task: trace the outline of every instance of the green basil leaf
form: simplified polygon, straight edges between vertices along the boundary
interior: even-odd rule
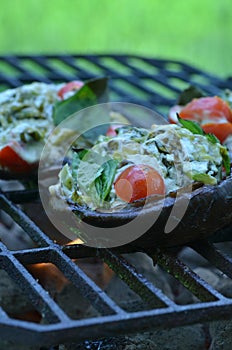
[[[73,151],[72,164],[72,168],[76,168],[77,169],[81,160],[83,159],[86,154],[89,150],[85,149],[79,149],[73,148],[72,151]]]
[[[192,132],[193,134],[197,134],[205,136],[212,144],[220,143],[219,139],[213,134],[209,133],[205,133],[198,122],[187,120],[183,119],[179,117],[178,112],[177,114],[178,120],[181,125],[185,128]]]
[[[214,144],[219,143],[220,143],[219,139],[213,134],[209,133],[207,134],[205,134],[205,135],[210,142]]]
[[[198,181],[203,183],[206,184],[211,185],[215,185],[217,182],[216,178],[210,175],[203,173],[194,173],[192,177],[194,181]]]
[[[178,98],[176,102],[176,104],[181,105],[185,105],[190,102],[195,98],[198,98],[206,96],[204,92],[198,88],[194,86],[189,86],[189,87],[182,91]]]
[[[99,175],[95,180],[94,182],[97,193],[101,201],[107,200],[107,198],[110,192],[117,168],[119,162],[113,159],[110,159],[103,164],[99,173]]]
[[[73,148],[72,161],[71,165],[72,173],[72,178],[74,179],[74,183],[77,184],[77,173],[80,162],[84,157],[88,151],[89,150],[83,149],[77,149]]]
[[[97,140],[100,135],[105,135],[109,127],[109,125],[107,122],[106,124],[102,124],[96,127],[92,128],[86,132],[82,134],[82,139],[85,144],[85,148],[87,146],[93,146]],[[78,140],[78,145],[79,143],[79,138]]]
[[[56,126],[64,120],[74,113],[79,111],[85,108],[99,103],[103,103],[108,102],[108,78],[104,77],[105,78],[100,78],[87,81],[75,94],[67,99],[62,101],[58,101],[55,105],[53,109],[53,121]]]
[[[193,133],[195,134],[199,134],[207,137],[207,138],[212,144],[219,143],[220,145],[220,142],[215,135],[211,134],[206,134],[202,129],[199,124],[199,123],[192,121],[181,119],[177,113],[179,123],[184,127],[189,130]],[[223,165],[225,169],[226,173],[226,175],[230,175],[231,167],[231,160],[227,148],[221,145],[220,146],[220,152],[222,157]],[[200,180],[194,179],[194,180],[198,181],[202,181]]]
[[[177,112],[177,117],[179,122],[182,126],[190,131],[194,134],[205,135],[205,134],[201,127],[199,123],[194,121],[186,120],[179,117],[178,113]]]
[[[220,151],[223,161],[223,165],[225,169],[227,177],[229,174],[230,176],[231,168],[231,160],[229,154],[229,153],[226,147],[222,146],[220,147]]]

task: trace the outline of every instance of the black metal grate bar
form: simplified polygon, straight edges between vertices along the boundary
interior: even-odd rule
[[[97,286],[75,263],[71,260],[59,249],[55,250],[57,251],[53,251],[53,258],[51,261],[55,263],[56,265],[71,282],[79,289],[80,293],[90,301],[94,308],[98,310],[103,315],[107,315],[116,313],[124,315],[124,311],[116,304],[104,293],[102,289]]]
[[[129,287],[139,295],[145,302],[149,304],[150,307],[161,307],[170,306],[175,308],[175,304],[165,295],[157,288],[151,283],[143,276],[138,273],[135,268],[131,265],[122,257],[115,254],[108,250],[100,250],[99,255]]]
[[[34,242],[35,241],[39,246],[48,245],[52,245],[53,243],[48,237],[48,236],[41,231],[33,222],[33,221],[28,218],[19,208],[8,200],[4,195],[0,194],[0,205],[1,209],[11,216],[13,220],[27,232]]]
[[[29,80],[27,81],[37,80],[38,76],[35,75],[30,73],[27,69],[23,68],[21,64],[20,59],[19,60],[16,56],[12,56],[8,55],[10,56],[6,56],[6,60],[8,64],[12,66],[12,67],[16,69],[16,71],[19,71],[24,78],[25,79]],[[20,82],[19,80],[14,80],[14,86],[13,84],[11,85],[15,87],[19,86]]]
[[[19,285],[23,292],[27,295],[38,312],[40,312],[48,322],[53,323],[63,321],[67,322],[69,319],[67,315],[59,307],[49,295],[39,284],[28,272],[23,265],[22,266],[14,256],[7,253],[7,257],[3,255],[5,254],[1,254],[0,261],[1,265],[11,278]]]
[[[103,54],[98,56],[90,55],[39,55],[31,56],[27,55],[17,56],[8,55],[0,58],[0,81],[4,86],[13,87],[19,86],[23,83],[29,83],[34,80],[49,82],[69,81],[75,79],[89,79],[101,75],[108,75],[110,79],[111,100],[115,101],[130,102],[136,103],[165,112],[167,112],[169,106],[173,104],[179,92],[190,84],[193,84],[201,88],[209,94],[217,94],[221,92],[221,89],[232,87],[232,83],[230,79],[224,80],[212,75],[208,74],[188,65],[178,61],[162,60],[151,59],[134,55],[111,55]],[[1,64],[7,64],[8,68],[6,71],[4,65],[1,70]]]
[[[46,263],[50,262],[51,256],[51,248],[50,246],[48,247],[44,247],[29,249],[27,249],[19,251],[11,251],[12,254],[23,264],[32,264],[41,263]]]
[[[170,252],[168,254],[164,251],[159,251],[156,253],[151,255],[152,259],[160,265],[165,271],[169,273],[177,279],[188,289],[202,301],[212,301],[221,300],[225,299],[220,293],[215,290],[206,282],[199,277],[195,272],[191,270],[188,266],[178,259],[177,255]]]
[[[220,270],[230,278],[232,278],[232,258],[231,258],[224,253],[221,252],[216,249],[215,248],[212,244],[207,241],[200,241],[198,242],[190,244],[192,248],[197,252],[208,260],[212,265],[216,267]]]
[[[69,80],[73,78],[72,77],[71,75],[70,77],[54,68],[49,64],[48,60],[44,57],[35,57],[35,60],[33,60],[46,70],[52,75],[52,80],[59,81],[59,80],[63,81]]]
[[[9,319],[8,316],[4,310],[0,307],[0,319],[7,319],[5,320]]]
[[[10,201],[15,203],[16,204],[21,204],[37,200],[39,197],[38,190],[36,189],[32,190],[24,190],[8,191],[4,191],[4,194]]]
[[[175,327],[200,322],[231,318],[232,310],[232,299],[226,298],[191,270],[187,265],[180,261],[174,251],[164,250],[151,252],[152,259],[179,281],[198,298],[199,302],[188,305],[177,305],[152,283],[137,272],[135,268],[118,254],[134,252],[135,248],[118,247],[111,250],[96,249],[80,245],[68,246],[59,246],[49,238],[49,232],[41,231],[17,205],[36,200],[38,194],[36,190],[22,191],[8,191],[0,194],[0,206],[31,238],[37,246],[30,249],[10,251],[0,242],[0,265],[18,285],[31,301],[34,306],[49,323],[45,325],[26,322],[13,319],[0,307],[0,332],[1,338],[28,345],[35,344],[48,346],[73,341],[81,341],[87,339],[95,339],[151,329],[155,327]],[[223,80],[181,62],[148,58],[132,55],[103,55],[29,55],[15,56],[11,55],[0,57],[0,88],[14,87],[34,81],[57,82],[79,79],[88,79],[102,75],[108,75],[110,79],[110,97],[112,101],[132,102],[158,110],[166,115],[169,107],[174,103],[179,92],[190,84],[196,85],[209,94],[220,94],[222,89],[232,88],[232,79]],[[70,319],[62,309],[28,271],[23,265],[35,263],[53,263],[81,293],[101,315],[87,319],[76,320]],[[99,257],[109,265],[115,272],[151,308],[145,311],[129,312],[124,310],[115,302],[78,267],[73,260],[86,257]],[[232,259],[224,255],[207,242],[201,242],[200,246],[196,244],[190,246],[232,279]]]
[[[115,312],[122,312],[122,310],[111,300],[107,296],[92,280],[87,277],[81,269],[77,266],[65,255],[60,251],[60,247],[54,243],[31,221],[21,210],[11,203],[1,194],[0,199],[1,208],[10,215],[30,236],[36,243],[50,245],[50,262],[54,262],[67,277],[70,278],[76,287],[79,288],[80,292],[94,304],[95,308],[103,314],[111,314]]]
[[[222,307],[220,302],[213,302],[191,305],[180,306],[173,314],[173,309],[158,309],[131,313],[129,317],[125,318],[118,315],[114,315],[110,317],[104,317],[93,319],[79,320],[66,323],[62,323],[50,325],[37,325],[26,322],[18,322],[14,320],[2,320],[2,329],[4,329],[3,339],[7,336],[12,339],[12,332],[17,340],[17,344],[24,343],[27,339],[27,345],[36,344],[49,346],[51,344],[62,344],[68,341],[77,340],[82,341],[88,339],[94,340],[105,336],[109,337],[117,335],[143,331],[156,328],[166,328],[182,326],[186,324],[186,318],[190,319],[188,324],[192,324],[202,322],[208,322],[217,319],[226,320],[231,318],[232,308],[232,303],[225,303],[226,307]]]

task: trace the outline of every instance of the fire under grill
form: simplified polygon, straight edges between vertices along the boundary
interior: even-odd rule
[[[0,209],[12,218],[31,239],[32,245],[25,249],[12,249],[0,241],[0,253],[1,269],[12,279],[19,289],[28,299],[39,316],[39,322],[22,319],[0,307],[0,339],[17,344],[35,345],[49,347],[73,342],[78,343],[103,339],[108,340],[112,337],[156,329],[169,328],[218,320],[232,319],[232,298],[217,289],[209,282],[196,273],[182,253],[184,249],[190,249],[201,260],[205,261],[222,275],[232,280],[232,255],[226,254],[220,242],[230,241],[230,228],[215,234],[210,242],[206,240],[192,243],[189,247],[180,247],[165,249],[155,248],[143,253],[149,255],[155,267],[159,267],[162,272],[171,276],[194,296],[194,303],[178,303],[147,277],[139,272],[129,257],[136,253],[135,248],[125,247],[110,249],[96,249],[76,244],[72,245],[58,244],[48,229],[43,231],[34,223],[24,211],[24,204],[39,202],[37,188],[31,189],[12,190],[8,184],[8,190],[3,189],[0,194]],[[178,93],[190,84],[194,84],[210,94],[217,94],[223,89],[232,87],[231,79],[223,80],[180,62],[121,55],[53,55],[51,56],[8,56],[0,57],[0,84],[2,89],[19,86],[33,81],[56,82],[78,79],[84,80],[106,74],[110,79],[110,96],[112,101],[131,102],[150,107],[164,114],[174,102]],[[82,318],[72,318],[50,293],[30,271],[31,264],[53,264],[96,312]],[[77,264],[76,259],[94,258],[105,263],[124,284],[139,297],[139,303],[120,303],[89,277]],[[72,300],[74,306],[77,300]]]

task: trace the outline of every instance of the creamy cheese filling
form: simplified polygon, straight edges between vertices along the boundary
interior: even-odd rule
[[[86,151],[88,156],[90,154],[97,155],[104,160],[112,159],[118,162],[117,168],[111,186],[109,194],[106,201],[102,202],[96,198],[96,191],[94,184],[102,169],[100,163],[98,164],[97,158],[93,158],[91,166],[90,161],[90,156],[83,158],[75,168],[74,163],[70,165],[66,164],[61,171],[59,175],[59,183],[49,189],[51,194],[59,196],[93,209],[97,209],[102,207],[109,208],[115,208],[121,205],[123,201],[117,197],[114,187],[114,183],[117,178],[125,169],[133,164],[137,165],[141,164],[148,165],[158,171],[164,180],[167,194],[195,181],[199,181],[205,184],[215,185],[221,180],[222,174],[222,165],[223,161],[221,153],[222,144],[216,143],[212,143],[208,138],[203,135],[197,135],[186,129],[177,125],[170,124],[161,126],[154,125],[150,130],[128,126],[128,127],[119,128],[117,136],[113,137],[101,136],[98,141],[91,150]]]
[[[0,93],[0,150],[8,145],[15,150],[20,157],[29,163],[34,163],[39,161],[42,149],[46,138],[53,128],[53,124],[52,113],[55,102],[59,100],[57,93],[64,84],[47,84],[38,82],[34,82],[14,89],[10,89]]]

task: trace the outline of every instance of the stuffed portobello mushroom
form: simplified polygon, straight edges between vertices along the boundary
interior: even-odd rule
[[[62,196],[70,201],[98,211],[110,210],[115,211],[128,204],[154,195],[159,196],[168,195],[189,184],[197,182],[207,185],[217,185],[229,172],[229,158],[227,149],[223,146],[213,137],[212,139],[203,134],[195,134],[184,127],[177,125],[154,125],[150,130],[130,126],[118,127],[116,137],[100,136],[95,145],[89,149],[83,149],[73,148],[73,158],[71,164],[66,164],[62,169],[59,175],[59,183],[55,186],[50,188],[50,192]]]
[[[73,113],[89,105],[96,104],[107,88],[107,78],[97,78],[86,82],[78,81],[72,81],[68,83],[62,83],[58,84],[50,83],[35,82],[12,89],[9,89],[0,93],[0,177],[8,179],[13,177],[17,178],[27,176],[37,171],[41,153],[50,133],[56,126]]]
[[[73,212],[85,222],[98,227],[111,227],[123,225],[134,219],[142,209],[144,218],[160,213],[159,218],[141,238],[135,240],[133,244],[148,248],[154,242],[160,246],[176,245],[207,236],[232,221],[231,199],[232,195],[232,184],[230,174],[230,160],[227,148],[221,144],[217,138],[210,134],[206,135],[199,125],[190,121],[186,123],[181,121],[178,125],[173,124],[161,125],[153,125],[150,130],[131,126],[118,127],[114,136],[100,136],[94,146],[89,149],[72,148],[73,158],[69,163],[65,164],[59,174],[59,182],[49,188],[53,206],[56,198],[64,200]],[[184,216],[170,233],[165,234],[165,227],[175,205],[180,205],[188,196],[189,204]]]
[[[54,104],[58,99],[57,93],[61,87],[52,84],[34,83],[33,84],[25,85],[18,88],[8,90],[0,94],[0,166],[2,171],[5,170],[14,173],[30,172],[37,166],[42,149],[44,145],[44,140],[52,128],[52,108]]]

